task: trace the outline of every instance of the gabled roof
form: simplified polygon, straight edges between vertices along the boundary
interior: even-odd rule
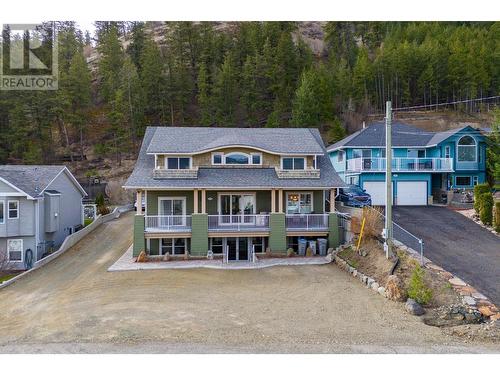
[[[283,154],[320,154],[324,152],[313,134],[318,129],[300,128],[228,128],[206,127],[150,127],[153,134],[152,139],[147,149],[147,153],[197,154],[220,148],[238,146],[248,147],[266,151],[270,153]]]
[[[66,173],[84,197],[87,195],[85,191],[67,168],[66,166],[62,165],[0,165],[0,178],[16,189],[25,194],[30,198],[34,198],[38,196],[47,189],[54,180],[62,173]]]
[[[392,147],[429,147],[434,146],[451,136],[456,134],[468,128],[477,132],[477,130],[469,126],[467,126],[442,132],[433,132],[424,130],[414,126],[398,122],[392,123]],[[377,122],[361,130],[354,133],[340,141],[328,147],[327,151],[334,151],[342,148],[363,147],[385,147],[385,123],[381,122]]]
[[[307,129],[321,154],[317,158],[318,165],[321,171],[321,177],[317,179],[281,179],[277,177],[276,172],[273,168],[221,168],[199,167],[198,178],[194,179],[153,179],[154,161],[154,156],[147,153],[157,127],[147,127],[136,164],[134,170],[123,187],[129,189],[139,189],[143,188],[156,189],[229,188],[310,188],[322,188],[326,189],[345,186],[333,167],[327,155],[326,150],[317,129]],[[261,129],[271,131],[277,129]]]

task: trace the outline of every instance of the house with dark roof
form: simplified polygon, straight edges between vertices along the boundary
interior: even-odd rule
[[[423,205],[432,204],[434,200],[439,200],[455,189],[472,189],[476,184],[486,182],[486,145],[485,138],[480,130],[467,126],[441,132],[432,132],[396,121],[392,126],[392,163],[393,201],[395,205]],[[385,205],[385,171],[386,167],[385,132],[385,124],[380,122],[372,124],[352,134],[327,148],[333,166],[346,183],[360,186],[370,194],[374,205]]]
[[[0,165],[0,268],[14,269],[18,270],[28,268],[62,243],[67,236],[80,228],[83,224],[82,207],[81,202],[86,193],[66,166],[60,165]]]
[[[197,257],[218,256],[228,261],[248,261],[254,259],[254,254],[264,253],[268,248],[271,252],[284,254],[289,247],[298,251],[298,239],[310,240],[325,239],[333,246],[339,241],[337,218],[327,203],[335,197],[335,189],[344,185],[331,164],[324,145],[317,129],[208,128],[204,127],[147,127],[135,168],[123,188],[136,191],[136,202],[144,202],[144,212],[141,204],[137,204],[137,213],[135,217],[133,255],[137,257],[143,249],[151,256],[186,256]]]

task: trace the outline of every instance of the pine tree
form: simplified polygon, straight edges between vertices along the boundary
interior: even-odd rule
[[[207,68],[205,63],[201,63],[198,75],[198,94],[197,98],[200,111],[200,123],[203,125],[208,126],[212,124],[213,120],[213,116],[211,100],[210,84],[208,74]]]
[[[140,75],[144,97],[144,111],[146,118],[149,123],[163,123],[167,121],[165,110],[165,84],[163,60],[158,46],[151,40],[146,40],[140,60],[142,68]]]
[[[235,60],[231,53],[228,53],[225,58],[223,65],[218,72],[215,80],[214,95],[214,104],[216,120],[219,125],[234,125],[236,106],[238,99]]]
[[[123,65],[124,55],[120,40],[118,39],[119,35],[118,27],[113,24],[105,26],[98,34],[99,36],[97,49],[101,55],[99,62],[99,71],[101,78],[100,87],[100,91],[105,102],[110,103],[114,98],[115,92],[119,87],[121,80],[120,73]]]

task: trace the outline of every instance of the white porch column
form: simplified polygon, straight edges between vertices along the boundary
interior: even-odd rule
[[[196,215],[199,211],[198,210],[198,189],[194,189],[194,208],[193,210]]]
[[[275,213],[276,212],[275,191],[274,189],[271,189],[271,213]]]
[[[278,192],[278,211],[279,213],[283,213],[283,189],[279,189]]]
[[[136,197],[137,211],[136,209],[137,214],[136,212],[137,215],[142,215],[142,190],[137,190]]]
[[[335,198],[337,194],[337,190],[338,189],[334,188],[330,190],[330,213],[334,213],[335,211]]]
[[[201,192],[201,212],[202,214],[206,214],[206,189],[202,189]]]

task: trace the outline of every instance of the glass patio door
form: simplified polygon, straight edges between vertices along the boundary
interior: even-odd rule
[[[159,198],[159,203],[160,223],[164,226],[182,226],[186,225],[185,220],[186,209],[185,202],[185,197],[179,198]]]
[[[236,238],[230,237],[226,239],[226,243],[228,254],[228,261],[248,261],[248,253],[249,255],[248,249],[249,243],[248,238],[244,237]]]
[[[220,213],[222,215],[222,223],[225,224],[249,224],[256,219],[254,216],[245,216],[248,215],[253,215],[255,211],[255,196],[252,194],[220,194]]]

